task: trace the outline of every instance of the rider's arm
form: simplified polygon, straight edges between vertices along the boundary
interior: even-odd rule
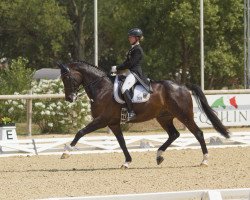
[[[140,62],[142,59],[142,51],[141,53],[140,49],[135,49],[131,52],[131,56],[130,59],[128,58],[121,64],[117,66],[117,70],[121,70],[128,69],[135,67],[135,66],[140,64]]]

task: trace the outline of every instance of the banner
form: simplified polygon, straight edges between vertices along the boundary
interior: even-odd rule
[[[225,126],[250,126],[250,94],[229,94],[225,95],[206,95],[209,104],[215,112],[218,117]],[[195,121],[199,127],[210,127],[212,126],[210,121],[205,114],[204,112],[199,109],[195,99],[192,95],[194,107],[194,117]]]

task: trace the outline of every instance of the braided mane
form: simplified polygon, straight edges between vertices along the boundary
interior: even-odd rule
[[[75,62],[79,64],[80,63],[87,64],[87,65],[92,67],[98,70],[99,71],[100,71],[106,74],[107,76],[107,72],[102,68],[94,65],[88,62],[83,60],[78,60],[80,61]]]

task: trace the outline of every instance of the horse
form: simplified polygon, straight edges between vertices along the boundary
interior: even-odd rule
[[[147,102],[132,104],[137,117],[128,123],[137,123],[147,121],[155,118],[160,125],[167,133],[169,137],[157,150],[156,161],[159,166],[164,161],[163,153],[180,135],[173,123],[173,119],[176,118],[187,127],[199,142],[203,155],[201,166],[208,166],[208,152],[202,131],[197,125],[194,120],[192,96],[192,93],[198,103],[200,110],[201,108],[210,121],[216,131],[226,138],[230,138],[230,134],[228,130],[222,123],[208,103],[204,94],[200,87],[194,84],[186,84],[181,85],[168,80],[164,80],[160,81],[151,81],[151,86],[153,90]],[[113,90],[113,83],[108,73],[101,68],[93,65],[85,61],[78,61],[67,64],[60,63],[56,63],[61,70],[61,78],[64,84],[65,98],[66,101],[72,102],[76,99],[79,88],[82,85],[86,93],[90,100],[91,108],[91,112],[93,119],[87,126],[77,132],[73,140],[69,145],[65,145],[65,151],[62,155],[62,159],[69,157],[71,151],[75,149],[75,146],[79,140],[81,138],[87,134],[105,127],[109,127],[115,136],[125,157],[125,161],[120,168],[128,168],[132,160],[128,150],[126,144],[121,127],[121,110],[123,106],[115,101]]]

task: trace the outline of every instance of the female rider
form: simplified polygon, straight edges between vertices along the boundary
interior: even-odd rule
[[[125,81],[122,87],[121,91],[124,97],[128,110],[128,121],[135,119],[136,115],[134,111],[133,110],[133,106],[130,94],[129,95],[129,90],[139,79],[140,83],[144,78],[142,72],[141,66],[143,59],[143,51],[141,46],[140,45],[140,40],[142,40],[143,36],[142,30],[138,28],[134,28],[128,31],[128,39],[130,44],[132,45],[130,49],[127,54],[126,59],[123,63],[117,66],[112,66],[111,71],[115,73],[116,72],[121,70],[125,70],[123,73],[126,77]]]

